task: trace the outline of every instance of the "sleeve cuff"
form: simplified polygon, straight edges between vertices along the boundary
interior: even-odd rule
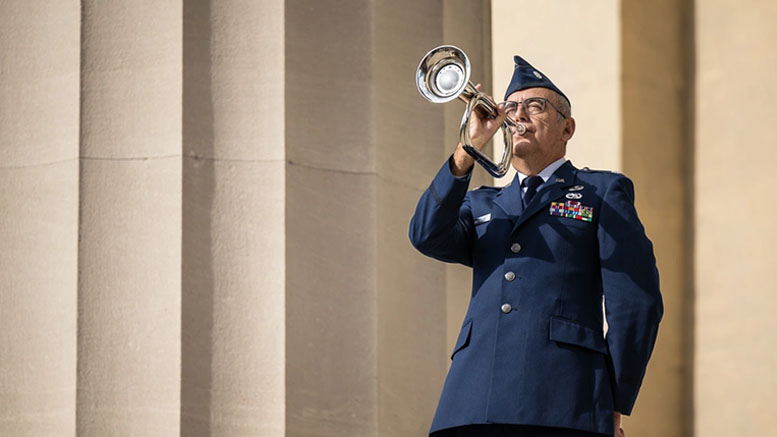
[[[631,414],[634,405],[639,391],[639,387],[625,382],[621,382],[616,385],[615,389],[614,410],[619,412],[627,416]]]

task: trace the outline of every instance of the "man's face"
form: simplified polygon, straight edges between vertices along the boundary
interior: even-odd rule
[[[558,112],[552,105],[558,106],[558,101],[561,97],[551,90],[544,88],[529,88],[512,93],[508,96],[507,101],[520,102],[534,97],[547,98],[552,104],[546,104],[544,112],[537,114],[530,114],[523,106],[519,105],[514,117],[517,121],[525,125],[527,129],[523,135],[513,134],[513,148],[512,153],[514,157],[525,159],[557,159],[565,155],[565,145],[574,132],[574,121],[570,118],[560,117]]]

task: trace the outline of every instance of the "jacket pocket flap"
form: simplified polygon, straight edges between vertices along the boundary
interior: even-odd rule
[[[451,360],[453,357],[457,352],[465,347],[469,344],[472,324],[472,320],[469,320],[463,325],[459,335],[455,346],[453,351],[451,355]]]
[[[550,323],[550,340],[562,343],[572,344],[605,354],[607,353],[607,349],[605,341],[603,337],[603,330],[598,330],[585,326],[573,321],[551,316]]]

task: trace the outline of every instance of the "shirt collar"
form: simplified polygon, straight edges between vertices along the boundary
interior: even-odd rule
[[[542,178],[544,184],[552,176],[554,172],[564,164],[568,160],[564,157],[563,157],[547,165],[538,175]],[[523,180],[529,176],[520,172],[517,172],[518,180],[520,186],[522,186]]]

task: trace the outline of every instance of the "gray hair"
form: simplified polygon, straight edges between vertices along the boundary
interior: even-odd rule
[[[571,109],[571,105],[569,101],[558,93],[555,93],[555,99],[554,103],[559,111],[559,117],[565,117],[568,118],[572,116]]]

